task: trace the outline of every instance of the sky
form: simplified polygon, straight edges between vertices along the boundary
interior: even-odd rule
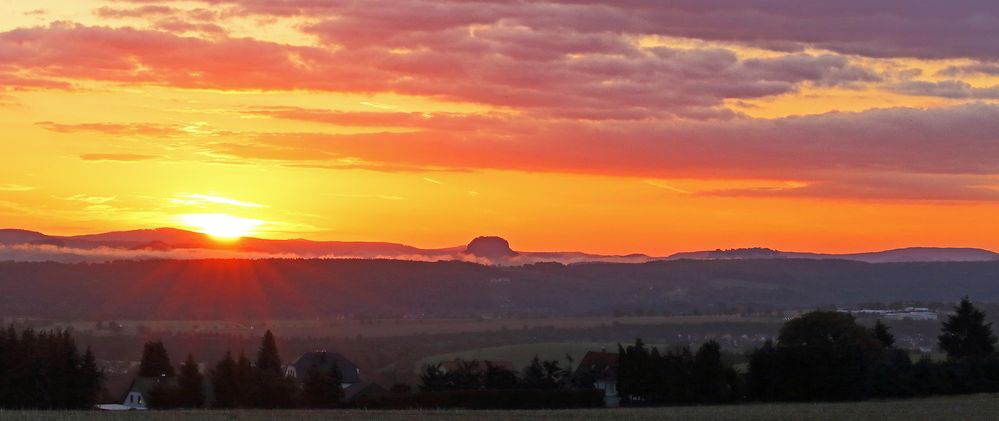
[[[643,0],[456,1],[396,0],[349,1],[279,0],[0,0],[0,225],[64,235],[169,226],[228,236],[398,242],[421,247],[456,246],[478,235],[501,235],[518,250],[572,250],[616,254],[762,246],[788,250],[848,252],[911,246],[999,247],[999,41],[999,3],[993,1]]]

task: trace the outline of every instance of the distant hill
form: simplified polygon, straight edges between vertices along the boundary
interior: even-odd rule
[[[871,263],[904,262],[962,262],[999,260],[999,254],[988,250],[972,248],[950,248],[912,247],[882,251],[846,254],[832,254],[793,252],[787,252],[764,248],[750,248],[676,253],[666,258],[669,260],[678,260],[685,259],[700,260],[767,259],[784,258],[807,259],[836,259],[861,261]]]
[[[520,255],[511,249],[508,241],[500,237],[494,236],[484,236],[473,239],[467,246],[463,253],[467,254],[492,259],[507,259]]]
[[[304,239],[275,240],[246,237],[231,241],[218,241],[205,234],[172,228],[159,228],[72,236],[50,236],[37,232],[12,229],[0,230],[0,245],[54,245],[59,249],[45,248],[39,249],[34,253],[22,247],[13,252],[0,249],[0,260],[69,262],[159,258],[163,259],[182,258],[186,259],[199,257],[197,250],[225,253],[202,253],[200,257],[223,257],[232,258],[247,257],[332,258],[373,258],[412,260],[467,260],[485,263],[516,265],[545,261],[568,263],[601,261],[638,263],[653,260],[649,256],[637,254],[625,256],[611,256],[572,252],[518,252],[511,249],[508,241],[500,237],[478,237],[467,245],[438,249],[424,249],[396,243],[374,242],[315,241]]]
[[[781,251],[765,248],[755,248],[685,252],[661,258],[640,254],[614,256],[571,251],[522,251],[514,249],[506,239],[496,236],[484,236],[473,239],[468,245],[436,249],[424,249],[396,243],[370,242],[315,241],[304,239],[276,240],[246,237],[232,241],[218,241],[204,234],[173,228],[159,228],[73,236],[51,236],[38,232],[15,229],[0,229],[0,260],[30,261],[93,262],[127,259],[256,258],[375,258],[428,261],[447,260],[460,260],[491,264],[515,266],[540,262],[557,262],[567,264],[590,262],[641,263],[660,260],[829,259],[853,260],[873,263],[900,262],[986,261],[999,260],[999,254],[988,250],[968,248],[939,248],[919,247],[851,254],[829,254]]]

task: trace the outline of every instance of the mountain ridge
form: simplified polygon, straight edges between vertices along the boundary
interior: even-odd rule
[[[0,247],[18,247],[18,253],[13,254],[0,252],[0,260],[46,260],[63,261],[86,260],[148,258],[172,259],[172,252],[189,251],[181,258],[197,258],[196,250],[207,250],[226,254],[206,256],[238,258],[244,255],[248,257],[349,258],[383,258],[405,260],[465,260],[488,264],[515,265],[551,261],[567,264],[589,262],[641,263],[660,260],[728,260],[791,259],[850,260],[871,263],[906,262],[962,262],[999,260],[999,253],[979,248],[941,247],[909,247],[877,251],[850,253],[791,252],[765,248],[718,249],[675,253],[667,256],[652,256],[644,254],[612,255],[594,254],[576,251],[518,251],[512,248],[507,240],[498,236],[478,236],[467,245],[433,249],[427,249],[391,242],[337,241],[319,241],[304,239],[269,239],[245,237],[230,241],[217,240],[206,234],[176,228],[162,227],[151,229],[129,230],[70,236],[56,236],[34,231],[13,228],[0,230]],[[30,247],[47,246],[36,250],[45,255],[33,258]],[[132,257],[125,251],[134,252]]]

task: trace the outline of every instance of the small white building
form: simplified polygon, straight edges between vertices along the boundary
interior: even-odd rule
[[[577,372],[592,376],[594,388],[603,391],[605,405],[609,407],[615,407],[619,405],[620,399],[617,388],[619,360],[618,354],[604,351],[598,352],[590,351],[582,359],[577,369]]]
[[[102,410],[116,411],[125,410],[144,410],[148,409],[148,400],[150,392],[159,385],[177,387],[177,381],[176,377],[171,377],[163,376],[161,377],[138,377],[134,379],[123,399],[123,404],[111,404],[97,405],[96,408]]]

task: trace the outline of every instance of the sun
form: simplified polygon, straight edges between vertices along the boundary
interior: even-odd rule
[[[200,232],[218,239],[231,240],[250,235],[254,233],[254,229],[264,222],[254,219],[236,217],[226,214],[186,214],[180,216],[180,220],[186,225]]]

